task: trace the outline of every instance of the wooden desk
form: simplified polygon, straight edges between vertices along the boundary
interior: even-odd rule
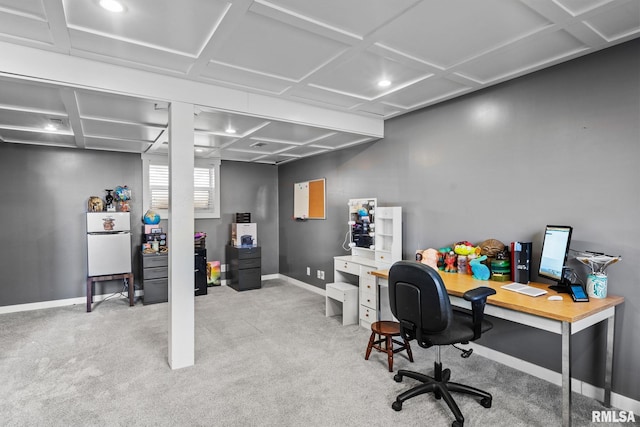
[[[537,297],[532,297],[503,289],[504,282],[484,281],[473,279],[471,275],[440,272],[448,292],[452,305],[470,309],[470,303],[461,298],[465,291],[481,286],[487,286],[496,290],[496,294],[488,298],[485,310],[486,314],[562,335],[562,417],[564,426],[571,426],[571,357],[570,336],[602,321],[607,321],[607,337],[605,367],[604,405],[610,408],[615,312],[615,307],[624,302],[624,297],[610,296],[604,299],[592,299],[585,303],[574,303],[569,295],[564,295],[563,301],[551,301],[546,298],[554,292]],[[370,273],[381,280],[381,287],[388,279],[388,270],[378,270]],[[528,285],[548,290],[548,285],[533,282]]]

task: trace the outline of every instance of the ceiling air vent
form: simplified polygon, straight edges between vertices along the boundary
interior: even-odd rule
[[[268,144],[264,142],[256,142],[252,144],[250,144],[250,147],[262,147]]]

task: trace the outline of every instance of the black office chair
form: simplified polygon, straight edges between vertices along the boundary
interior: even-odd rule
[[[449,382],[451,371],[443,368],[440,359],[440,346],[464,343],[478,339],[482,333],[492,328],[492,324],[483,318],[485,304],[488,296],[497,292],[489,287],[479,287],[468,291],[463,295],[464,299],[471,302],[472,313],[453,310],[444,284],[438,272],[430,266],[412,261],[400,261],[393,264],[389,272],[389,292],[391,311],[399,321],[402,336],[408,341],[415,339],[422,348],[436,346],[437,350],[433,376],[400,369],[393,379],[397,382],[401,382],[403,377],[413,378],[423,383],[397,396],[392,408],[397,411],[401,411],[404,400],[432,391],[437,399],[443,398],[456,418],[452,427],[462,427],[465,419],[449,392],[460,392],[480,397],[480,404],[486,408],[491,408],[492,396],[488,393],[470,386]],[[463,351],[462,357],[469,357],[471,350]]]

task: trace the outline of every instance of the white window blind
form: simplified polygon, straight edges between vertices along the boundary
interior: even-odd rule
[[[216,212],[215,199],[216,184],[215,179],[215,167],[194,167],[194,206],[195,212]],[[169,170],[167,165],[149,163],[149,188],[151,195],[151,209],[156,210],[165,210],[169,208]]]

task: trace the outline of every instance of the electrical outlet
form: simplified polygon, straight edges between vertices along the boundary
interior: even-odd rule
[[[317,270],[317,278],[323,280],[325,279],[324,271],[320,270]]]
[[[311,271],[309,266],[308,268],[307,266],[306,271],[307,276],[310,276],[311,275]]]

